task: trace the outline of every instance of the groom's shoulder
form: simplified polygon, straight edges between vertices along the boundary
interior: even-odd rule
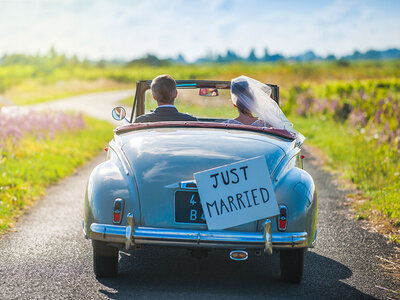
[[[195,117],[189,114],[185,113],[178,112],[179,119],[178,117],[177,121],[196,121],[199,120]]]
[[[164,121],[195,121],[199,120],[195,117],[188,114],[178,112],[176,109],[172,109],[167,113],[160,113],[160,111],[158,111],[158,113],[154,112],[148,113],[140,116],[136,118],[134,122],[137,123],[153,122]],[[166,108],[164,112],[167,112]]]
[[[140,116],[136,118],[134,122],[137,123],[153,122],[157,120],[155,120],[155,116],[154,112],[151,112]]]

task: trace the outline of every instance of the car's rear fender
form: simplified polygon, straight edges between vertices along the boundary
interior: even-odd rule
[[[299,168],[293,167],[280,177],[275,188],[276,197],[279,205],[285,205],[287,208],[287,226],[286,231],[289,232],[303,231],[308,233],[309,245],[312,243],[315,237],[317,214],[317,195],[315,185],[311,176],[305,171]]]
[[[121,225],[126,225],[126,212],[133,212],[135,220],[140,220],[140,203],[134,176],[131,171],[124,166],[123,158],[119,157],[114,149],[109,147],[109,159],[97,166],[90,175],[86,190],[84,209],[84,229],[86,234],[88,234],[91,223],[113,224],[113,206],[115,199],[120,198],[124,200],[124,206],[122,215]]]

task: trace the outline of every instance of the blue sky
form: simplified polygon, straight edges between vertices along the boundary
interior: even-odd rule
[[[136,1],[112,0],[52,0],[25,1],[21,0],[0,0],[0,55],[7,53],[46,53],[53,44],[57,51],[70,55],[75,54],[82,58],[98,59],[102,58],[111,59],[115,58],[130,59],[150,53],[163,57],[173,57],[181,52],[188,60],[193,60],[208,53],[224,53],[228,48],[246,56],[252,47],[261,55],[266,47],[270,53],[281,53],[287,55],[295,55],[311,49],[320,55],[334,54],[339,55],[348,54],[356,50],[400,48],[400,1],[383,0],[379,1],[363,0],[312,1],[212,0],[208,1],[170,0]]]

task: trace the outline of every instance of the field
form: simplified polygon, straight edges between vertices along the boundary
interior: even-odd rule
[[[27,64],[0,65],[0,91],[10,100],[20,104],[31,104],[82,92],[97,91],[101,89],[133,88],[136,80],[143,79],[150,79],[167,72],[176,78],[186,79],[191,78],[229,80],[240,75],[247,75],[261,81],[280,85],[282,108],[297,129],[307,137],[306,144],[320,149],[324,155],[324,164],[340,178],[357,190],[348,197],[354,205],[357,219],[368,219],[378,224],[391,240],[400,242],[400,179],[400,61],[332,61],[330,62],[296,63],[284,62],[280,63],[195,65],[173,65],[162,67],[140,66],[133,67],[117,66],[103,66],[88,64],[66,64],[61,66],[50,61],[45,69],[42,65]],[[231,106],[214,107],[202,106],[195,103],[181,103],[181,110],[197,115],[219,116],[222,111],[235,114]],[[133,99],[126,99],[126,105],[131,105]],[[79,88],[80,83],[86,88]]]
[[[26,105],[85,92],[115,89],[134,88],[136,80],[151,79],[160,74],[168,73],[177,79],[209,79],[228,80],[241,75],[246,75],[264,82],[278,84],[284,90],[289,90],[292,86],[307,83],[323,83],[327,81],[338,80],[345,81],[367,79],[400,78],[400,61],[344,62],[339,61],[327,62],[293,63],[288,62],[251,64],[239,63],[223,65],[219,64],[211,65],[174,65],[162,67],[142,66],[133,67],[117,66],[107,66],[99,67],[98,65],[69,63],[59,63],[60,59],[56,58],[41,59],[37,64],[24,64],[0,65],[0,94],[3,93],[6,98],[18,104]]]
[[[100,121],[80,115],[74,115],[63,113],[35,113],[14,117],[0,113],[0,234],[13,226],[16,217],[22,213],[25,207],[33,204],[36,199],[43,195],[47,186],[70,174],[79,166],[99,153],[106,143],[112,136],[112,126],[106,122]]]

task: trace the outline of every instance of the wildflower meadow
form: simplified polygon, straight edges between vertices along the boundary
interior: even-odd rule
[[[100,121],[78,114],[58,112],[41,112],[14,110],[10,111],[4,108],[0,115],[0,233],[12,227],[16,216],[22,213],[24,208],[30,205],[39,197],[44,194],[44,190],[49,184],[53,183],[70,174],[79,166],[89,159],[98,154],[112,135],[112,125],[106,122]]]

